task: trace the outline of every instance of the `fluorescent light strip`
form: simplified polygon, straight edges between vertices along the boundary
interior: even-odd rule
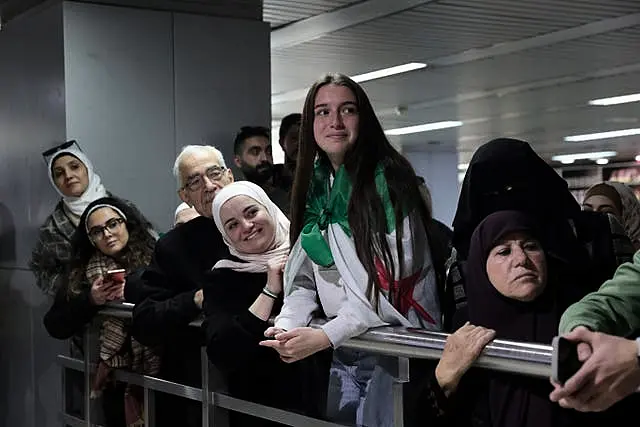
[[[640,102],[640,93],[635,94],[631,94],[613,97],[591,100],[589,102],[590,105],[607,106],[635,102]]]
[[[640,128],[630,128],[632,129],[627,129],[612,131],[589,134],[570,136],[565,137],[564,140],[567,142],[579,142],[595,140],[621,137],[637,135],[640,135]]]
[[[420,69],[427,67],[428,65],[424,63],[413,62],[396,66],[370,72],[353,76],[351,76],[351,79],[357,82],[362,82],[377,79]],[[273,94],[271,98],[271,105],[287,102],[298,101],[296,100],[304,99],[309,89],[310,88],[304,88]]]
[[[552,157],[552,160],[561,162],[565,164],[573,163],[576,160],[595,160],[604,158],[615,157],[618,153],[615,151],[604,151],[602,152],[580,153],[561,155],[556,155]]]
[[[372,80],[387,77],[392,75],[399,74],[420,69],[427,67],[427,64],[421,63],[417,63],[414,62],[405,64],[387,68],[362,74],[356,75],[351,77],[351,79],[358,83]]]
[[[384,134],[391,135],[401,135],[432,131],[437,130],[450,128],[462,126],[463,122],[459,121],[444,121],[440,122],[430,123],[405,127],[386,130]]]

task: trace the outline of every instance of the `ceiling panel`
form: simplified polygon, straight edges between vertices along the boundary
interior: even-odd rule
[[[629,159],[640,152],[640,138],[613,139],[577,144],[564,143],[564,136],[640,126],[640,103],[606,107],[588,106],[590,99],[640,92],[640,1],[636,0],[442,0],[342,30],[296,46],[272,50],[272,87],[275,95],[306,88],[324,72],[341,72],[352,75],[418,60],[433,65],[422,70],[363,83],[385,129],[448,120],[461,120],[464,124],[461,128],[394,137],[395,141],[412,149],[435,149],[456,146],[463,160],[485,141],[500,136],[527,138],[546,157],[563,152],[607,148],[615,148]],[[285,102],[272,105],[274,120],[302,108],[302,97]]]
[[[263,5],[263,20],[270,23],[272,27],[278,27],[346,6],[360,1],[358,0],[264,0]]]
[[[474,99],[473,95],[479,92],[495,92],[502,94],[520,90],[527,90],[528,85],[556,85],[556,79],[575,80],[594,70],[614,70],[619,67],[640,62],[640,27],[634,28],[554,45],[549,47],[527,50],[520,53],[466,63],[449,67],[426,69],[391,78],[362,83],[378,111],[392,109],[398,106],[410,106],[421,103],[450,104],[458,104],[460,99]],[[349,70],[339,69],[340,63],[325,61],[325,69],[318,63],[308,71],[309,64],[305,63],[298,67],[298,71],[310,77],[309,83],[316,79],[323,70],[340,71],[349,74]],[[286,114],[287,110],[300,108],[303,99],[294,102],[273,105],[274,115]]]
[[[305,75],[304,69],[315,70],[322,69],[322,65],[333,70],[340,69],[353,75],[410,61],[428,62],[436,58],[461,52],[507,42],[520,40],[609,18],[640,11],[640,1],[600,1],[601,8],[592,1],[576,0],[519,1],[505,0],[450,0],[437,2],[330,34],[316,40],[288,48],[272,51],[272,88],[274,93],[296,89],[303,83],[300,78]],[[296,73],[299,66],[304,66],[303,73]]]

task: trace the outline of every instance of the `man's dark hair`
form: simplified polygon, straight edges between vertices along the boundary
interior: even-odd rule
[[[279,130],[279,139],[282,140],[293,125],[300,124],[303,116],[299,113],[293,113],[284,117],[281,122]]]
[[[264,137],[270,140],[270,132],[268,128],[260,126],[243,126],[240,130],[236,135],[234,142],[234,155],[241,155],[244,143],[248,139],[252,137]]]

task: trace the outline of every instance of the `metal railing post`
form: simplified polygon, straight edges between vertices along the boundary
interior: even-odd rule
[[[62,367],[61,372],[61,402],[62,408],[61,412],[63,415],[63,419],[67,412],[67,388],[66,379],[67,371],[65,367]],[[66,424],[63,420],[62,426],[66,426]]]
[[[83,338],[84,364],[84,407],[85,427],[92,427],[92,413],[91,409],[92,405],[91,398],[91,359],[92,355],[91,340],[91,324],[85,329]]]
[[[205,347],[201,347],[201,370],[202,382],[201,386],[202,392],[202,427],[211,427],[215,426],[214,413],[212,409],[212,394],[210,390],[210,379],[209,362]]]
[[[396,360],[397,366],[397,372],[394,373],[392,386],[393,406],[393,419],[395,427],[404,427],[404,407],[403,398],[404,384],[409,382],[409,358],[400,357]]]
[[[156,423],[155,417],[156,419],[155,408],[156,408],[155,401],[155,392],[144,385],[144,423],[145,427],[155,427]]]

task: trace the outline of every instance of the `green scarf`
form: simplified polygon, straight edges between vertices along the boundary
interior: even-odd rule
[[[330,189],[330,167],[323,162],[316,162],[313,175],[308,192],[304,217],[304,224],[301,234],[301,245],[313,262],[327,268],[335,263],[329,246],[322,233],[331,224],[338,224],[350,238],[352,235],[348,220],[348,207],[352,189],[352,183],[344,166],[340,166],[335,175],[335,179]],[[393,207],[390,200],[387,183],[382,165],[378,164],[375,171],[375,183],[385,211],[387,226],[387,233],[392,233],[395,229],[395,216]]]

